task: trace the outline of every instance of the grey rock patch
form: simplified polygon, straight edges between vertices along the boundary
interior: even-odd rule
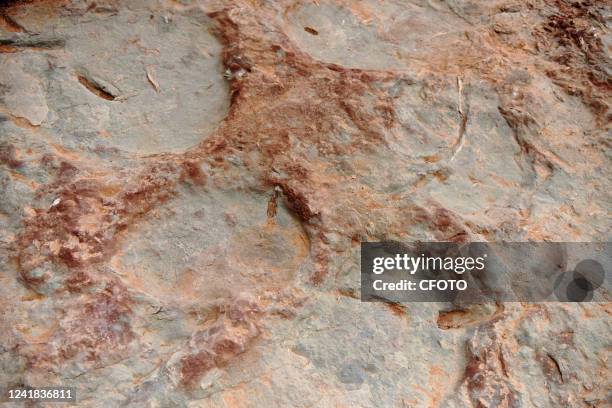
[[[352,68],[393,70],[406,68],[414,58],[418,59],[422,48],[445,45],[456,40],[468,26],[463,20],[455,15],[446,6],[432,7],[431,2],[421,1],[412,2],[398,1],[377,2],[373,0],[369,0],[358,3],[345,2],[338,5],[323,1],[320,5],[308,4],[296,8],[288,17],[289,33],[300,49],[319,60]]]
[[[14,59],[0,58],[0,106],[4,105],[4,109],[8,110],[12,116],[25,119],[33,126],[40,126],[45,120],[49,112],[43,86],[40,80],[34,76],[25,72],[19,61]]]
[[[12,90],[3,97],[4,103],[13,115],[26,118],[34,125],[43,125],[65,147],[82,151],[95,151],[99,147],[116,148],[130,153],[147,154],[184,151],[196,145],[218,126],[225,116],[229,106],[228,85],[223,77],[220,59],[221,44],[210,32],[210,20],[201,10],[194,8],[177,11],[146,2],[135,2],[128,7],[109,13],[66,12],[36,28],[43,34],[51,33],[62,41],[53,47],[30,49],[23,46],[24,52],[0,55],[0,82]],[[83,140],[77,135],[83,132],[91,132],[97,135],[96,140]]]

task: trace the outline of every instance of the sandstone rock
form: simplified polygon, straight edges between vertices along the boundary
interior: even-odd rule
[[[347,1],[151,0],[121,1],[40,0],[2,3],[0,20],[0,387],[66,385],[77,389],[78,406],[181,407],[227,406],[596,407],[609,405],[610,304],[570,303],[481,305],[463,308],[441,303],[413,304],[362,303],[359,299],[359,242],[367,240],[524,241],[607,241],[610,233],[610,6],[604,2],[559,0],[433,1]]]

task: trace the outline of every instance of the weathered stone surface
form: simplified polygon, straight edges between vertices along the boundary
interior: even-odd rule
[[[561,0],[496,1],[272,1],[226,0],[49,1],[5,2],[0,14],[0,386],[76,386],[80,407],[202,407],[207,406],[602,407],[609,403],[610,305],[604,303],[479,305],[465,308],[439,303],[397,305],[359,302],[359,241],[368,240],[607,241],[610,237],[610,7],[606,2]]]
[[[20,25],[28,30],[7,35],[7,39],[23,46],[18,60],[12,52],[3,58],[2,83],[10,89],[4,99],[11,115],[24,118],[48,133],[57,144],[70,149],[93,150],[118,148],[129,152],[146,154],[185,150],[197,144],[204,135],[215,129],[227,112],[229,99],[220,59],[221,45],[211,33],[211,21],[202,10],[195,8],[171,13],[148,2],[134,1],[125,8],[116,3],[106,5],[83,2],[66,6],[51,19],[39,12]],[[26,51],[37,47],[41,41],[54,42],[47,47],[56,50],[45,53]],[[33,33],[41,33],[41,40]]]

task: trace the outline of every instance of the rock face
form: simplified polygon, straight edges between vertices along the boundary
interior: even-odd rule
[[[368,240],[523,241],[609,241],[611,190],[610,172],[610,3],[602,1],[547,0],[443,1],[426,0],[352,1],[151,0],[57,1],[4,2],[0,14],[0,387],[65,385],[76,387],[79,407],[325,406],[470,407],[602,407],[610,404],[610,305],[606,303],[568,303],[483,305],[458,310],[444,303],[408,304],[361,303],[359,299],[359,242]]]

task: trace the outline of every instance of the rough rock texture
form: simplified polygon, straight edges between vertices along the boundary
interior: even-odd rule
[[[0,386],[75,386],[82,407],[328,406],[467,407],[602,407],[610,405],[610,304],[503,304],[457,309],[448,304],[373,304],[359,302],[359,241],[368,240],[606,241],[610,239],[610,94],[611,7],[608,1],[586,0],[414,0],[360,1],[218,0],[204,1],[140,0],[4,2],[0,16]]]

